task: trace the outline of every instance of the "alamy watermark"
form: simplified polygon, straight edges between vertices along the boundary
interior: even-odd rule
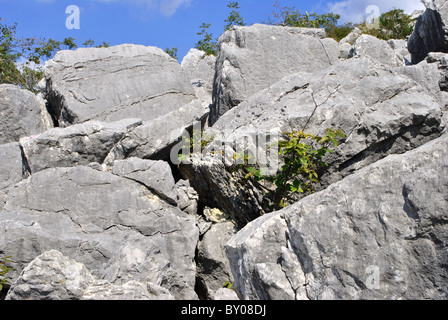
[[[380,25],[379,18],[381,13],[379,7],[375,5],[370,5],[366,8],[365,13],[369,15],[366,18],[366,27],[369,29],[379,29]]]
[[[78,6],[74,5],[68,5],[66,9],[66,14],[70,15],[66,18],[66,28],[70,30],[75,29],[80,29],[80,9]]]

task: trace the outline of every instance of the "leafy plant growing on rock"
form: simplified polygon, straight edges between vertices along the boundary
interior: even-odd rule
[[[292,199],[291,194],[298,193],[312,193],[314,188],[313,184],[320,183],[318,173],[318,169],[329,165],[322,160],[326,154],[335,152],[330,147],[338,147],[338,138],[344,138],[345,134],[341,130],[327,129],[325,136],[318,136],[299,131],[288,132],[284,133],[286,139],[278,142],[279,154],[283,159],[284,163],[280,170],[276,175],[270,176],[266,175],[260,170],[250,167],[247,168],[248,174],[246,178],[253,176],[256,181],[266,181],[275,185],[275,190],[269,195],[273,202],[273,209],[276,210],[287,207],[288,201]]]
[[[324,136],[319,136],[307,133],[305,131],[316,111],[318,107],[327,102],[331,96],[339,90],[339,85],[322,103],[318,104],[312,91],[310,93],[315,106],[313,111],[304,126],[302,130],[282,133],[286,139],[278,141],[278,152],[284,163],[278,172],[273,175],[267,175],[263,170],[252,167],[246,167],[247,172],[246,179],[253,178],[256,182],[265,181],[274,185],[275,190],[267,190],[267,197],[272,201],[272,205],[268,205],[268,209],[276,211],[285,207],[293,200],[292,194],[309,194],[313,192],[316,184],[320,184],[318,172],[320,168],[329,166],[324,161],[324,157],[329,153],[335,152],[331,148],[338,147],[340,137],[341,139],[347,137],[342,130],[329,128]]]
[[[10,257],[5,257],[0,259],[0,291],[2,291],[4,285],[7,284],[7,280],[6,275],[11,269],[12,268],[7,267],[6,264],[11,262]]]

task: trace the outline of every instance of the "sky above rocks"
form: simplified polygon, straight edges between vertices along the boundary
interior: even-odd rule
[[[0,16],[6,24],[18,23],[18,35],[42,38],[53,38],[58,40],[68,37],[76,38],[79,44],[91,38],[98,44],[104,41],[114,45],[129,43],[155,46],[163,49],[167,48],[178,47],[180,61],[200,38],[197,33],[202,22],[212,23],[211,31],[216,39],[223,33],[224,21],[228,15],[227,0],[0,0]],[[402,8],[409,12],[424,8],[420,0],[334,0],[330,1],[318,0],[311,1],[299,0],[280,0],[281,5],[294,7],[303,11],[322,13],[333,12],[341,14],[343,21],[358,21],[363,18],[382,13],[394,8]],[[274,0],[240,0],[241,14],[247,24],[266,22],[273,9]],[[79,9],[79,14],[73,10],[73,6]]]

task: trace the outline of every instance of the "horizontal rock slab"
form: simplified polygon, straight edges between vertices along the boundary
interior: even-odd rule
[[[80,165],[88,165],[89,163],[96,162],[102,164],[113,148],[120,142],[124,135],[136,127],[142,124],[141,119],[125,119],[111,123],[106,123],[95,121],[91,121],[81,124],[74,125],[66,128],[56,128],[49,130],[42,134],[30,137],[22,138],[20,141],[31,172],[34,173],[50,168],[63,167],[70,167]]]
[[[203,127],[209,113],[208,105],[199,100],[195,100],[190,103],[181,107],[177,110],[167,114],[152,121],[148,121],[126,134],[112,151],[105,162],[111,166],[114,160],[120,160],[132,157],[136,157],[144,159],[161,160],[170,160],[173,147],[183,138],[186,131],[191,131],[195,124],[199,124],[199,128]]]
[[[14,85],[4,84],[0,84],[0,144],[4,144],[14,142],[18,142],[21,137],[29,136],[41,133],[52,127],[52,121],[46,109],[44,100],[40,97],[27,90],[22,89]]]
[[[133,180],[83,166],[70,168],[53,168],[38,172],[19,183],[9,192],[7,203],[0,215],[0,246],[7,255],[14,257],[13,269],[9,275],[13,281],[30,262],[45,251],[56,250],[68,257],[84,264],[95,277],[108,279],[111,283],[120,285],[132,280],[140,282],[151,282],[168,290],[177,299],[197,299],[194,289],[196,271],[194,257],[199,235],[195,217],[190,216],[161,199],[142,184]],[[114,266],[121,266],[117,270]]]
[[[283,210],[266,215],[250,223],[227,243],[226,250],[235,280],[234,287],[241,299],[310,299],[314,300],[331,299],[351,300],[390,299],[446,299],[448,295],[446,259],[447,255],[445,243],[448,239],[448,227],[446,214],[448,183],[448,139],[445,135],[416,149],[401,155],[392,155],[360,170],[322,191],[307,197]]]
[[[63,50],[57,53],[54,58],[45,64],[45,83],[42,83],[50,111],[58,125],[62,127],[91,120],[110,122],[116,121],[126,118],[140,118],[144,121],[152,120],[173,111],[195,99],[194,91],[185,73],[177,62],[159,48],[125,44],[106,48],[83,48],[72,51]]]
[[[339,47],[337,42],[332,39],[325,39],[326,35],[324,29],[296,28],[255,24],[249,27],[235,27],[223,34],[219,39],[213,91],[213,104],[210,116],[210,125],[214,124],[224,113],[236,106],[257,92],[268,87],[286,76],[300,71],[311,72],[322,70],[335,63],[339,62]]]

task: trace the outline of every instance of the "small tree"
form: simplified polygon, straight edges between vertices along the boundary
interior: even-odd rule
[[[3,285],[7,284],[7,281],[6,274],[12,269],[8,267],[7,266],[6,264],[11,262],[10,257],[3,257],[5,258],[0,258],[0,291],[2,291],[3,287]]]
[[[412,34],[414,27],[414,23],[410,15],[405,14],[403,9],[394,9],[380,15],[379,20],[379,28],[369,28],[366,22],[361,23],[359,27],[365,34],[369,34],[383,40],[398,39],[405,39]]]
[[[229,17],[225,20],[226,24],[225,27],[225,31],[231,30],[230,29],[234,26],[245,26],[246,24],[240,14],[239,10],[241,9],[239,5],[239,4],[238,0],[237,2],[229,2],[227,6],[228,8],[233,10],[229,13]]]
[[[196,43],[195,46],[196,49],[204,51],[206,55],[212,55],[216,56],[216,50],[217,46],[216,42],[213,41],[213,34],[209,33],[208,31],[211,26],[211,24],[203,23],[200,27],[201,31],[196,34],[204,37]]]
[[[171,48],[173,49],[167,48],[166,47],[165,52],[170,55],[173,59],[178,60],[178,48],[176,47]]]
[[[331,13],[320,14],[307,12],[303,13],[299,9],[295,9],[295,7],[281,6],[278,0],[276,0],[274,4],[274,9],[270,17],[269,15],[267,24],[282,26],[309,28],[324,28],[328,37],[333,38],[338,41],[347,36],[355,27],[352,23],[348,23],[340,25],[338,23],[341,17],[337,14]]]

